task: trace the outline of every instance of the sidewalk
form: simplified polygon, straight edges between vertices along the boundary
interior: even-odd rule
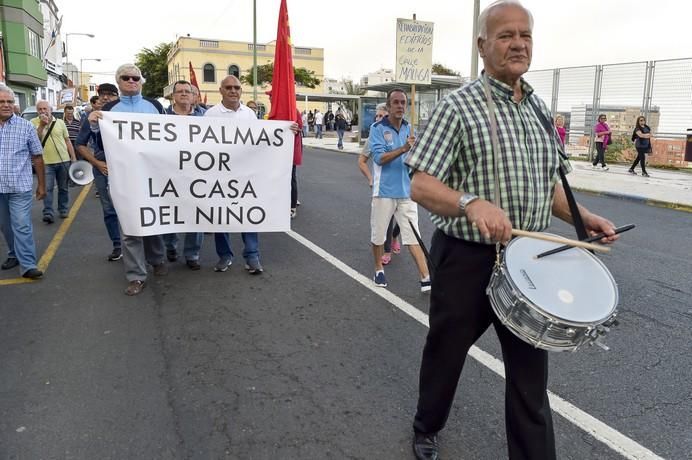
[[[692,212],[692,171],[681,171],[658,169],[649,166],[648,171],[651,177],[647,178],[643,177],[639,174],[635,176],[628,173],[628,166],[622,165],[609,165],[610,171],[592,170],[590,163],[576,160],[572,162],[573,172],[567,176],[570,183],[574,190],[642,202],[653,206],[666,207],[688,212]],[[355,142],[344,142],[344,150],[338,150],[336,138],[315,139],[313,136],[304,139],[304,146],[331,150],[342,153],[357,154],[363,149]]]

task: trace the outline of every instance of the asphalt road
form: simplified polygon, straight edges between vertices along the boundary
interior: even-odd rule
[[[0,286],[0,459],[18,459],[403,459],[410,458],[410,425],[415,408],[419,362],[427,328],[287,234],[264,234],[260,241],[265,274],[247,276],[239,258],[226,274],[212,272],[215,257],[211,240],[204,243],[201,272],[192,272],[177,262],[166,277],[153,279],[138,298],[126,298],[122,263],[104,260],[110,249],[93,189],[64,237],[42,282]],[[572,354],[551,354],[550,390],[663,458],[689,458],[692,451],[692,405],[690,331],[692,327],[690,238],[692,215],[610,198],[577,195],[581,203],[621,224],[635,222],[639,228],[624,235],[613,252],[602,258],[619,284],[621,324],[607,336],[608,352],[595,347]],[[301,207],[293,224],[294,232],[366,277],[372,276],[369,243],[369,189],[357,169],[355,156],[308,149],[299,174]],[[441,438],[443,458],[497,459],[506,457],[503,408],[504,380],[478,362],[468,359],[454,408]],[[624,457],[557,414],[555,420],[558,455],[561,459],[619,459]],[[390,291],[422,312],[427,312],[427,296],[419,292],[413,260],[402,252],[387,269]],[[40,253],[45,250],[58,228],[42,224],[36,213],[36,235]],[[477,346],[500,359],[498,341],[491,329]],[[428,240],[433,229],[426,217],[421,217],[422,234]],[[557,221],[551,231],[570,236],[569,227]],[[239,238],[233,237],[234,248],[241,252]]]

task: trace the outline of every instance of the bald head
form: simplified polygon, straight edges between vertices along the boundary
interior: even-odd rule
[[[222,103],[225,107],[233,110],[237,110],[240,104],[240,98],[242,94],[242,89],[241,84],[238,78],[232,75],[229,75],[222,80],[219,90],[222,97]]]

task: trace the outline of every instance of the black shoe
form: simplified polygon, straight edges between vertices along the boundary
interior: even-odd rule
[[[51,224],[54,223],[54,219],[53,216],[48,215],[44,215],[42,220],[47,224]]]
[[[19,265],[18,259],[17,258],[9,257],[0,267],[3,270],[8,270],[13,268]]]
[[[22,275],[24,278],[35,279],[41,278],[43,276],[43,272],[35,268],[32,268],[27,271]]]
[[[187,267],[191,270],[195,271],[200,270],[201,267],[199,262],[196,260],[187,260],[186,263]]]
[[[413,440],[413,451],[417,460],[437,460],[439,457],[439,447],[437,441],[437,434],[427,434],[415,432]]]
[[[123,257],[122,254],[122,249],[120,248],[114,248],[112,252],[108,257],[108,261],[115,261],[119,260]]]
[[[170,249],[166,250],[166,255],[169,262],[175,262],[178,258],[177,250],[175,249]]]

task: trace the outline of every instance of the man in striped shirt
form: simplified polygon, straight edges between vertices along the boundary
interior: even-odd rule
[[[431,254],[433,280],[429,319],[430,327],[422,357],[418,406],[414,422],[413,451],[418,459],[438,459],[437,434],[445,425],[468,350],[490,325],[494,326],[502,347],[507,378],[506,425],[509,459],[554,459],[556,455],[551,415],[547,393],[547,352],[533,347],[510,332],[493,313],[485,292],[496,257],[495,242],[509,242],[512,228],[540,232],[549,226],[551,214],[569,222],[573,222],[564,191],[559,183],[558,167],[571,168],[559,154],[557,134],[547,130],[540,117],[550,120],[551,116],[545,105],[521,77],[528,69],[531,61],[533,20],[530,12],[515,0],[500,0],[488,6],[479,17],[478,47],[485,69],[481,77],[447,96],[436,108],[426,130],[406,159],[413,172],[411,197],[430,211],[437,229],[432,239]],[[605,243],[616,240],[613,223],[580,207],[585,227],[591,233],[606,232]],[[492,98],[498,131],[499,151],[493,152],[487,101]],[[498,154],[497,171],[492,153]],[[495,196],[496,173],[499,196]]]

